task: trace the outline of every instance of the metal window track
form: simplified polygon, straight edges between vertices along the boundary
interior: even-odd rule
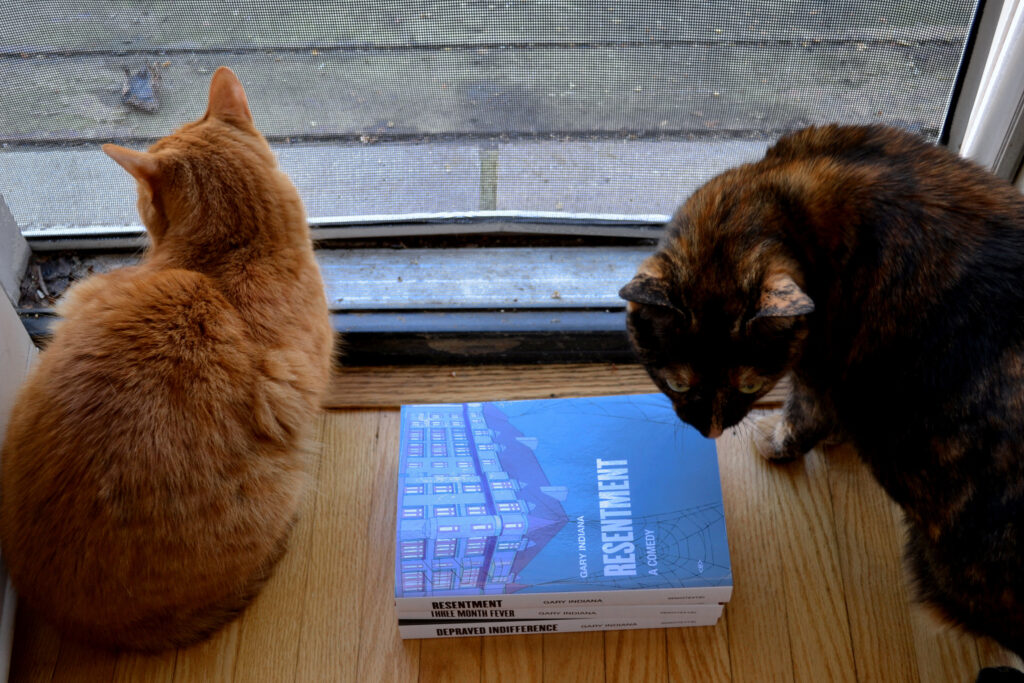
[[[506,234],[564,236],[609,237],[643,240],[657,239],[670,215],[572,214],[557,212],[489,210],[484,211],[329,217],[316,217],[309,220],[314,241],[430,236],[435,235]],[[23,234],[34,252],[68,250],[128,249],[144,247],[148,240],[143,225],[67,225],[25,229]]]
[[[632,361],[624,324],[624,303],[617,296],[618,289],[631,278],[641,260],[654,251],[650,241],[660,236],[666,217],[573,216],[493,211],[473,215],[433,214],[311,221],[334,327],[345,336],[345,359],[349,364],[391,364],[421,362],[527,362]],[[63,258],[61,252],[72,250],[82,271],[101,272],[137,261],[137,254],[114,251],[143,246],[146,237],[141,227],[125,227],[29,231],[25,233],[37,262]],[[335,248],[339,240],[470,233],[633,238],[641,244],[611,246],[444,248]],[[36,340],[44,340],[55,317],[51,307],[26,308],[19,310],[27,329]]]

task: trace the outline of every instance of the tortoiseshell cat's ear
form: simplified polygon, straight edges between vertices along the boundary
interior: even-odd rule
[[[664,280],[645,273],[638,273],[632,280],[620,289],[618,295],[623,299],[630,302],[672,308],[672,304],[669,298],[667,284]]]
[[[644,260],[633,279],[619,290],[619,297],[633,304],[643,304],[671,308],[675,308],[670,298],[669,293],[668,283],[663,274],[662,263],[656,254]],[[628,309],[632,310],[634,306],[630,305]]]
[[[240,81],[233,71],[227,67],[221,66],[215,72],[211,80],[209,95],[208,107],[204,118],[214,117],[227,122],[242,121],[252,124],[253,120],[244,89]]]
[[[788,273],[779,272],[770,275],[764,280],[761,296],[758,303],[758,310],[750,320],[762,318],[790,318],[811,313],[815,308],[814,302],[797,284]]]
[[[155,154],[134,150],[109,143],[102,145],[102,150],[140,182],[145,184],[152,193],[159,174],[159,164]]]

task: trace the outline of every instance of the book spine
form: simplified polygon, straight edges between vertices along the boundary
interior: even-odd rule
[[[399,611],[399,623],[431,621],[444,622],[487,621],[570,618],[575,619],[642,619],[659,618],[663,619],[718,618],[722,611],[722,604],[706,605],[606,605],[594,607],[541,607],[465,609],[440,609],[425,611]]]
[[[442,596],[396,597],[396,608],[399,613],[414,612],[427,612],[440,609],[575,608],[609,606],[711,604],[728,602],[732,592],[732,585],[715,587],[621,590],[561,593],[522,593],[473,596]]]
[[[513,622],[470,622],[459,624],[433,624],[399,625],[400,636],[404,639],[539,634],[660,628],[669,628],[703,626],[712,626],[717,622],[717,618],[708,618],[668,619],[652,618],[644,619],[576,619],[554,620],[532,620]]]

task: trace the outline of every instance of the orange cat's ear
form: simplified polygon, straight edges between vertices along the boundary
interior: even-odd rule
[[[208,108],[204,118],[214,117],[226,121],[238,120],[252,123],[253,119],[248,104],[244,89],[240,81],[233,71],[227,67],[221,66],[215,72],[211,81],[209,95]]]
[[[147,152],[141,152],[110,143],[102,145],[103,151],[139,181],[145,183],[152,189],[159,175],[159,164],[155,155]]]
[[[766,318],[783,318],[809,314],[814,311],[815,305],[811,298],[803,291],[788,273],[778,272],[766,277],[762,287],[762,292],[758,305],[758,311],[751,319]]]

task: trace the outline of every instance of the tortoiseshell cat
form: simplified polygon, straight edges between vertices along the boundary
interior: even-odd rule
[[[68,635],[100,646],[153,651],[196,643],[235,617],[257,593],[285,549],[308,479],[309,452],[305,445],[329,377],[333,342],[324,292],[301,200],[254,125],[242,84],[223,66],[212,76],[207,114],[141,152],[105,144],[104,151],[138,180],[138,209],[153,243],[142,264],[89,278],[70,289],[62,305],[63,321],[18,396],[3,449],[0,530],[4,560],[22,600]]]
[[[851,440],[884,489],[903,507],[910,531],[907,553],[922,598],[954,621],[1024,656],[1024,198],[1013,187],[947,151],[908,134],[882,127],[810,127],[780,140],[761,161],[724,172],[699,189],[676,213],[659,247],[619,294],[628,301],[627,325],[638,356],[683,419],[711,438],[743,419],[755,401],[789,372],[794,386],[783,412],[758,425],[766,458],[797,458],[833,433]]]

